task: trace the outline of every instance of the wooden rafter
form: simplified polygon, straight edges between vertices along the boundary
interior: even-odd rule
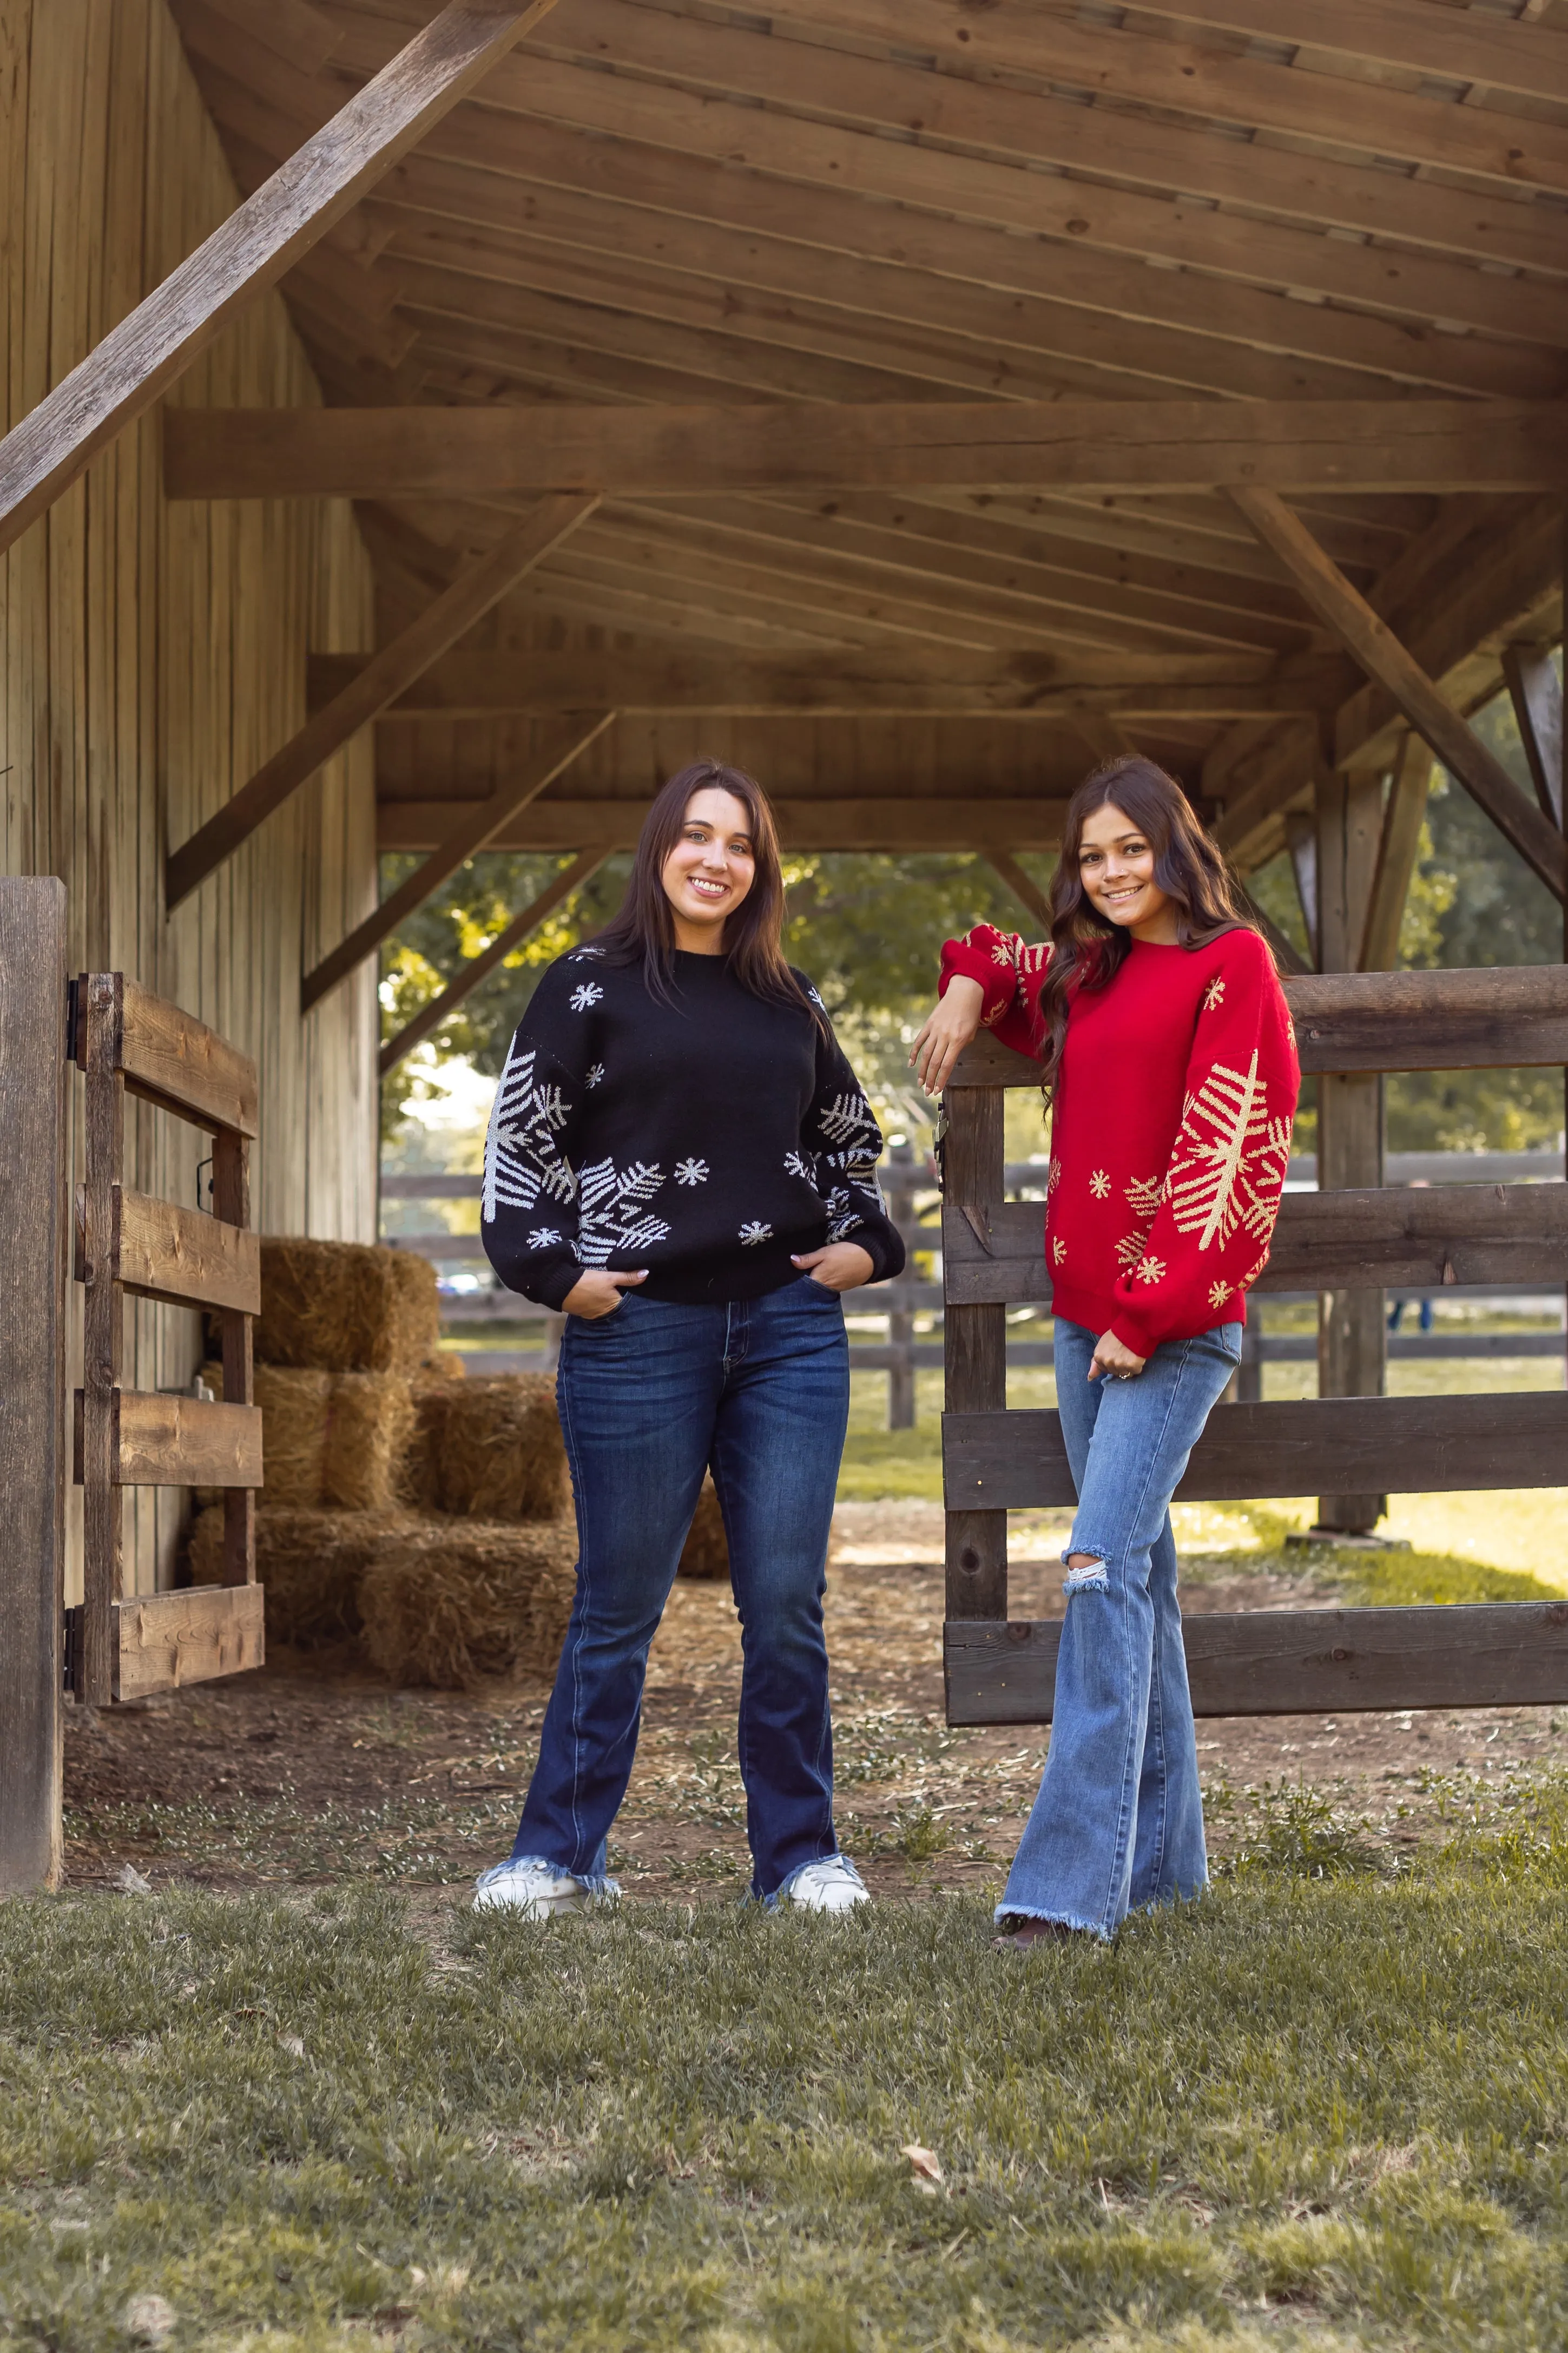
[[[1551,649],[1547,645],[1511,643],[1502,649],[1501,663],[1532,781],[1542,813],[1562,831],[1565,824],[1563,695]]]
[[[789,849],[804,850],[1034,851],[1053,849],[1059,844],[1065,798],[992,798],[960,791],[957,779],[942,796],[910,797],[894,790],[878,798],[777,799],[773,803],[782,839]],[[624,798],[540,798],[489,838],[492,849],[561,853],[586,844],[609,852],[633,846],[651,802],[629,796]],[[382,800],[378,813],[378,840],[383,850],[434,850],[463,810],[461,802]]]
[[[458,101],[518,39],[547,14],[554,0],[452,0],[293,158],[289,167],[246,202],[118,326],[0,443],[0,551],[11,543],[88,465],[95,452],[150,406],[211,341],[236,310],[277,279],[444,112]]]

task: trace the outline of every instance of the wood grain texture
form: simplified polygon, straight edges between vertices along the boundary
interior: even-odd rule
[[[1198,1717],[1559,1704],[1568,1697],[1568,1603],[1551,1603],[1199,1614],[1184,1620],[1183,1632],[1194,1715]],[[948,1722],[953,1725],[1043,1724],[1051,1721],[1060,1623],[1049,1620],[949,1624],[943,1630]]]
[[[1568,1395],[1528,1391],[1454,1397],[1336,1398],[1232,1407],[1214,1415],[1175,1493],[1180,1501],[1226,1500],[1335,1492],[1421,1493],[1557,1485],[1568,1453]],[[953,1512],[1072,1506],[1076,1499],[1057,1414],[1050,1411],[947,1412],[943,1419],[944,1486],[948,1508]]]
[[[63,1050],[67,923],[66,892],[58,879],[0,879],[0,1198],[5,1203],[8,1244],[0,1265],[0,1491],[5,1497],[0,1572],[0,1895],[31,1892],[57,1885],[61,1863],[61,1647],[64,1567],[65,1209],[68,1189],[66,1071]]]
[[[516,7],[499,0],[454,0],[275,176],[216,228],[0,442],[0,552],[9,545],[82,472],[99,449],[148,406],[216,335],[227,319],[284,271],[449,107],[554,3],[551,0]]]
[[[952,1497],[945,1520],[947,1618],[1005,1616],[1007,1592],[1007,1529],[1005,1513],[985,1507],[986,1498],[973,1496],[956,1509]],[[943,1319],[944,1396],[950,1409],[990,1417],[1006,1407],[1005,1312],[999,1305],[953,1305],[947,1309]],[[994,1198],[1001,1190],[1005,1149],[1001,1096],[961,1095],[946,1107],[946,1132],[942,1145],[942,1182],[946,1213],[963,1220],[966,1205]]]
[[[245,1137],[227,1131],[215,1138],[213,1183],[214,1212],[240,1240],[250,1242],[250,1177],[248,1147]],[[254,1406],[253,1348],[254,1328],[251,1314],[239,1303],[228,1305],[220,1318],[225,1401],[255,1413],[259,1430],[262,1417]],[[255,1493],[250,1482],[235,1485],[225,1482],[225,1583],[232,1588],[254,1585],[256,1577]]]
[[[169,857],[165,880],[166,902],[172,909],[192,893],[268,818],[436,658],[447,649],[510,589],[574,533],[597,502],[589,497],[543,498],[533,512],[504,535],[390,643],[366,660],[352,681],[258,770],[211,819]]]
[[[238,1673],[265,1663],[264,1589],[258,1584],[236,1589],[196,1588],[127,1599],[116,1606],[117,1635],[114,1698],[126,1701],[179,1688],[195,1682]]]
[[[260,1237],[239,1230],[216,1217],[121,1188],[114,1262],[122,1289],[137,1296],[171,1303],[258,1314],[260,1308]]]
[[[1561,830],[1564,829],[1564,740],[1563,692],[1552,650],[1549,645],[1512,643],[1502,648],[1501,662],[1532,782],[1542,813]]]
[[[1281,976],[1295,1026],[1303,1074],[1549,1066],[1568,1060],[1568,969],[1556,965],[1363,973],[1334,972]],[[986,1036],[967,1049],[948,1082],[950,1088],[1039,1086],[1038,1065]]]
[[[772,804],[783,845],[792,849],[895,851],[989,849],[1053,850],[1058,846],[1067,802],[1047,795],[1034,800],[951,795],[868,797],[826,795],[816,800],[777,799]],[[633,846],[652,802],[641,798],[535,798],[488,836],[489,848],[567,851],[590,843],[605,852]],[[470,822],[483,804],[388,800],[378,810],[378,840],[384,849],[434,849],[452,828],[454,807]]]
[[[116,1063],[130,1092],[211,1130],[225,1128],[252,1138],[258,1131],[258,1085],[256,1063],[206,1025],[130,979],[124,979]]]
[[[170,498],[492,496],[499,492],[576,492],[657,497],[734,490],[942,486],[1058,488],[1100,492],[1253,488],[1549,491],[1568,488],[1568,453],[1555,405],[1512,401],[1480,404],[1432,400],[1399,405],[1396,419],[1384,402],[889,404],[679,407],[389,408],[284,411],[170,409],[165,416],[165,484]]]
[[[263,1483],[263,1416],[256,1406],[226,1402],[216,1403],[182,1396],[117,1390],[110,1399],[108,1418],[111,1438],[111,1479],[115,1487],[223,1485],[258,1487]],[[76,1477],[83,1482],[83,1397],[77,1392]]]
[[[75,1476],[83,1490],[83,1608],[77,1696],[89,1705],[104,1704],[111,1693],[113,1666],[112,1608],[121,1590],[123,1518],[119,1486],[119,1407],[123,1348],[124,1312],[115,1265],[120,1187],[124,1159],[125,1110],[122,1071],[124,982],[118,973],[95,973],[79,981],[78,1026],[84,1083],[85,1175],[82,1191],[83,1377],[78,1398]]]

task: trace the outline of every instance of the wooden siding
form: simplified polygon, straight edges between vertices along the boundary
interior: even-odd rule
[[[68,885],[71,969],[119,968],[202,1018],[258,1060],[263,1100],[254,1182],[258,1227],[355,1240],[374,1237],[376,1114],[374,968],[300,1023],[298,977],[375,902],[373,751],[368,740],[352,746],[168,923],[161,901],[162,860],[302,723],[308,652],[368,649],[373,642],[372,573],[352,510],[343,501],[165,507],[155,416],[123,435],[0,564],[0,871],[59,875]],[[15,423],[234,206],[238,194],[163,0],[0,0],[0,419]],[[260,298],[176,386],[172,397],[199,405],[307,405],[321,393],[279,297]],[[194,1205],[203,1145],[195,1132],[142,1104],[128,1109],[128,1166],[139,1188]],[[195,1321],[185,1312],[139,1302],[127,1317],[125,1382],[146,1390],[184,1382],[195,1359]],[[144,1592],[168,1581],[185,1500],[181,1491],[136,1490],[127,1498],[125,1590]]]

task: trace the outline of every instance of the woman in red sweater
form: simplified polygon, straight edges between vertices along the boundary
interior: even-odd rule
[[[958,1055],[983,1026],[1040,1061],[1052,1124],[1045,1242],[1054,1286],[1057,1398],[1079,1505],[1065,1557],[1067,1599],[1047,1767],[996,1916],[1010,1947],[1084,1932],[1109,1938],[1131,1909],[1198,1894],[1207,1875],[1194,1724],[1183,1648],[1169,1502],[1208,1415],[1238,1363],[1247,1291],[1263,1269],[1285,1176],[1300,1079],[1293,1030],[1269,950],[1241,912],[1221,855],[1172,778],[1135,754],[1102,766],[1074,795],[1051,893],[1051,942],[1036,948],[983,925],[943,949],[941,998],[910,1057],[928,1093],[941,1091]]]

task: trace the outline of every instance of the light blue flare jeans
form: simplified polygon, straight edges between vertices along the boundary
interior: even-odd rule
[[[995,1916],[1047,1919],[1110,1938],[1131,1910],[1196,1895],[1207,1882],[1206,1859],[1194,1723],[1182,1635],[1170,1500],[1209,1415],[1239,1361],[1242,1326],[1237,1322],[1158,1347],[1137,1377],[1087,1379],[1099,1335],[1060,1318],[1055,1324],[1055,1369],[1062,1431],[1079,1504],[1064,1557],[1091,1556],[1094,1566],[1068,1571],[1047,1766]]]

